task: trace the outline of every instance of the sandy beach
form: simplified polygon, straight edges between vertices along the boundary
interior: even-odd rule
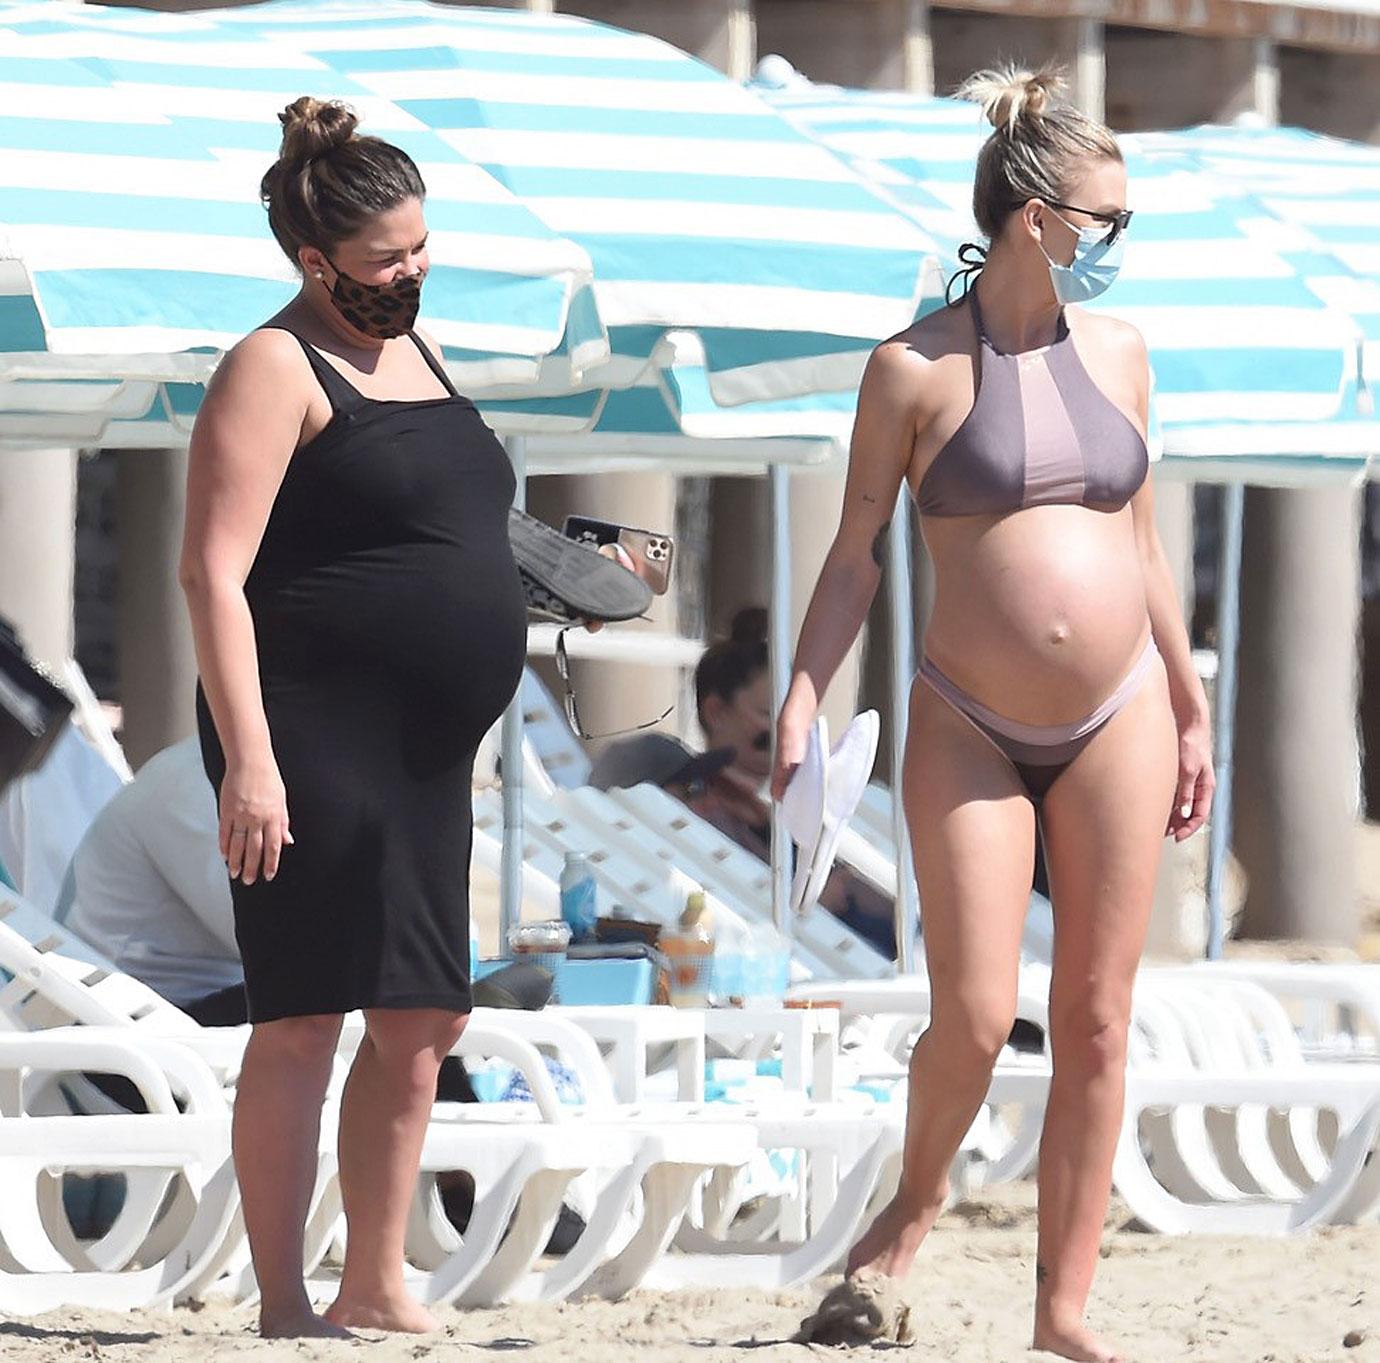
[[[591,1301],[444,1313],[445,1333],[426,1337],[374,1337],[355,1343],[261,1342],[252,1335],[252,1310],[208,1304],[203,1309],[129,1313],[66,1311],[0,1322],[0,1359],[37,1363],[196,1363],[203,1359],[375,1360],[385,1363],[515,1354],[534,1363],[713,1363],[726,1359],[802,1360],[835,1351],[787,1342],[832,1278],[807,1287],[782,1293],[720,1291],[667,1294],[640,1291],[618,1303]],[[1287,1239],[1175,1238],[1143,1234],[1126,1225],[1125,1211],[1114,1206],[1089,1318],[1093,1325],[1121,1343],[1134,1363],[1380,1363],[1380,1225],[1338,1228]],[[1011,1363],[1052,1358],[1028,1349],[1034,1254],[1034,1186],[1024,1183],[995,1189],[948,1211],[932,1236],[906,1288],[917,1309],[918,1339],[905,1356],[928,1363]]]

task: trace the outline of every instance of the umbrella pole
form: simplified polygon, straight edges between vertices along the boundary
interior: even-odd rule
[[[1210,823],[1207,874],[1208,928],[1207,959],[1221,959],[1224,935],[1222,886],[1232,829],[1233,762],[1240,617],[1240,579],[1244,509],[1244,484],[1237,482],[1225,484],[1221,514],[1221,537],[1218,578],[1218,663],[1215,690],[1214,764],[1217,784]]]
[[[785,701],[791,674],[790,513],[788,470],[784,465],[774,464],[769,468],[772,562],[769,619],[769,659],[771,672],[773,713],[779,716]],[[773,801],[771,806],[772,914],[776,929],[789,941],[792,935],[790,916],[790,890],[792,874],[791,842],[783,821],[780,803]]]
[[[909,701],[914,669],[913,588],[910,535],[909,490],[903,483],[889,531],[888,540],[889,599],[892,630],[890,704],[891,763],[893,836],[896,852],[897,890],[893,908],[898,973],[909,974],[915,970],[915,935],[918,912],[903,795],[903,776]]]
[[[509,956],[508,934],[521,920],[523,869],[523,729],[522,687],[521,683],[503,715],[501,731],[501,754],[503,825],[500,885],[499,956]],[[519,509],[526,509],[526,442],[522,436],[510,436],[504,442],[518,482],[513,504]]]

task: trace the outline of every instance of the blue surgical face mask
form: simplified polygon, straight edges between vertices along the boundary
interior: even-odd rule
[[[1114,281],[1120,269],[1124,253],[1125,233],[1121,231],[1110,245],[1106,244],[1110,229],[1105,226],[1077,228],[1051,209],[1051,213],[1078,235],[1073,261],[1068,265],[1058,264],[1040,247],[1047,261],[1056,298],[1061,305],[1087,302],[1103,293]]]

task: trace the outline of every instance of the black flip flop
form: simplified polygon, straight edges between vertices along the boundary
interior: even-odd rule
[[[620,565],[514,507],[509,512],[510,542],[523,584],[529,611],[565,624],[583,620],[618,621],[636,618],[651,606],[653,594],[647,583]]]
[[[513,962],[495,970],[472,984],[472,1001],[476,1007],[515,1009],[533,1011],[542,1009],[552,996],[554,982],[552,973],[544,967],[529,962]]]

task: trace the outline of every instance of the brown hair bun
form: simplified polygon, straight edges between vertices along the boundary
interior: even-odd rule
[[[359,119],[351,108],[338,100],[321,100],[311,96],[301,96],[278,114],[283,130],[279,161],[287,165],[299,165],[324,155],[353,138]]]
[[[732,620],[730,628],[730,639],[733,643],[746,644],[765,642],[768,637],[768,612],[765,607],[751,606],[739,610]]]
[[[288,259],[301,268],[300,250],[307,245],[329,252],[342,241],[362,231],[372,219],[412,198],[425,199],[425,186],[415,164],[405,151],[376,137],[357,133],[358,115],[343,102],[302,95],[278,115],[283,130],[280,156],[261,178],[260,193],[272,232]]]

